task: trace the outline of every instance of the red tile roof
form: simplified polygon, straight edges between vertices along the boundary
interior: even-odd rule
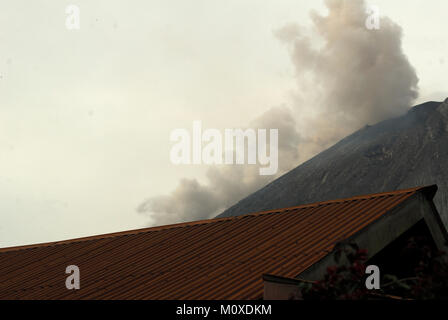
[[[353,235],[409,198],[421,192],[435,193],[434,187],[425,187],[324,202],[239,216],[176,224],[51,243],[0,249],[0,299],[257,299],[263,296],[263,274],[267,273],[287,277],[295,277],[329,253],[336,243]],[[65,286],[65,270],[68,265],[76,265],[80,268],[81,290],[67,290]]]

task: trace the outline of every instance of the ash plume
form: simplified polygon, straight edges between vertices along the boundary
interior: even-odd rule
[[[279,174],[287,171],[361,127],[405,113],[410,107],[418,95],[418,79],[415,71],[402,50],[402,29],[388,17],[380,17],[380,27],[377,31],[366,28],[365,22],[368,17],[366,3],[361,0],[325,0],[328,15],[321,15],[315,12],[310,15],[312,23],[308,29],[295,24],[290,24],[276,31],[275,35],[288,47],[297,85],[297,89],[290,104],[292,112],[286,108],[273,108],[254,121],[255,125],[261,128],[279,128]],[[256,190],[262,187],[275,177],[258,175],[258,166],[238,166],[211,167],[207,172],[207,181],[204,185],[195,180],[182,179],[172,194],[150,198],[139,207],[139,211],[147,214],[155,225],[171,223],[212,217]]]
[[[138,212],[147,214],[155,225],[210,218],[218,214],[227,207],[260,188],[280,174],[292,168],[298,162],[298,155],[299,135],[296,129],[297,125],[290,110],[285,107],[273,107],[250,123],[249,128],[256,129],[278,129],[279,135],[278,149],[279,169],[277,176],[266,176],[259,175],[259,165],[250,165],[214,166],[207,169],[206,176],[206,183],[202,184],[195,179],[182,179],[176,188],[168,195],[157,196],[149,198],[138,208]]]
[[[305,134],[301,152],[310,156],[334,143],[346,135],[368,124],[373,124],[385,119],[397,116],[406,112],[418,96],[418,79],[415,71],[402,50],[402,29],[389,18],[381,16],[379,20],[379,29],[368,30],[365,23],[369,16],[365,2],[361,0],[325,0],[328,14],[323,16],[315,12],[311,12],[312,27],[307,28],[294,24],[290,24],[275,32],[276,36],[288,46],[292,63],[294,67],[297,84],[294,106],[299,119],[300,132]]]

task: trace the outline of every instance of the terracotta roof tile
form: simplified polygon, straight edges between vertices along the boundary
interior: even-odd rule
[[[267,273],[287,277],[295,277],[329,253],[336,243],[353,235],[418,192],[434,193],[434,187],[424,187],[317,203],[226,218],[214,219],[149,228],[43,244],[0,249],[0,299],[254,299],[261,298],[263,293],[262,275]],[[74,264],[80,268],[81,290],[66,290],[65,285],[65,267]]]

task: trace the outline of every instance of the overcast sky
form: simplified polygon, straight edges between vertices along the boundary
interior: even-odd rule
[[[214,128],[244,127],[258,115],[275,106],[288,105],[296,87],[293,66],[286,48],[273,33],[289,23],[310,24],[309,13],[312,8],[325,15],[325,6],[317,0],[242,0],[80,1],[8,1],[0,0],[0,247],[58,240],[143,227],[148,225],[148,218],[135,210],[145,198],[171,192],[181,178],[204,179],[206,166],[175,166],[169,161],[170,133],[175,128],[191,128],[193,120],[201,120],[204,127]],[[447,0],[378,0],[367,2],[378,6],[382,15],[387,16],[403,28],[403,50],[416,70],[419,80],[420,95],[416,103],[431,100],[442,100],[447,97],[446,76],[448,69],[448,50],[446,13],[448,8]],[[80,7],[80,30],[68,30],[65,25],[66,16],[65,9],[70,3]]]

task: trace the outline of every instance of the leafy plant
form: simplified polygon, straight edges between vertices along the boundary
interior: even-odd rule
[[[371,299],[448,299],[448,258],[446,254],[433,248],[427,239],[421,237],[417,238],[413,237],[409,239],[406,245],[397,256],[407,257],[406,261],[410,263],[407,267],[412,272],[410,277],[401,277],[391,274],[385,274],[381,279],[381,288],[377,290],[369,290],[365,287],[367,259],[367,251],[359,248],[354,243],[342,244],[335,252],[336,265],[327,268],[325,276],[321,280],[312,282],[308,281],[300,284],[301,299],[310,300],[348,300]]]

